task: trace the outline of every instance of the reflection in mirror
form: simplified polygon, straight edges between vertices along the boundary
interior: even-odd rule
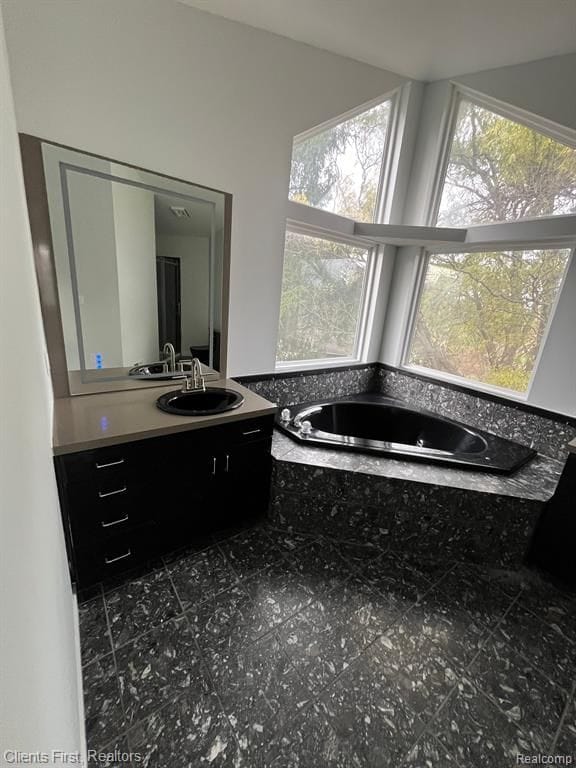
[[[52,145],[43,144],[43,155],[66,357],[71,384],[75,377],[82,382],[108,381],[136,374],[137,378],[171,378],[187,371],[194,356],[212,369],[220,370],[220,350],[224,207],[224,194]]]

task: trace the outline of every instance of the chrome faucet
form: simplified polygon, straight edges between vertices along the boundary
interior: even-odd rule
[[[168,342],[163,345],[163,354],[165,357],[165,361],[168,361],[168,371],[171,373],[175,372],[176,369],[175,352],[174,346]]]
[[[201,387],[204,392],[205,388],[205,380],[202,372],[200,360],[197,358],[193,358],[192,363],[192,372],[193,376],[194,388],[197,389]]]
[[[202,373],[201,364],[198,358],[193,358],[191,362],[191,375],[186,375],[184,384],[183,391],[191,391],[201,389],[205,392],[205,378]]]

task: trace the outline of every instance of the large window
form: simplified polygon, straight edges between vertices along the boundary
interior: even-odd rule
[[[307,206],[306,221],[302,220],[302,207],[293,206],[285,243],[280,319],[276,359],[279,366],[295,368],[308,366],[315,361],[350,362],[359,360],[365,323],[368,280],[367,276],[376,245],[367,247],[361,241],[355,243],[353,237],[354,221],[377,222],[381,216],[383,179],[388,145],[388,135],[395,99],[389,99],[296,138],[293,147],[289,192],[289,201]],[[342,217],[349,220],[349,233],[342,233]]]
[[[338,242],[287,231],[286,238],[277,361],[282,362],[356,358],[368,256],[367,250]]]
[[[436,254],[429,257],[408,354],[408,363],[522,393],[527,391],[555,300],[570,254],[568,249],[544,250],[527,249],[478,253]]]
[[[438,216],[438,224],[445,226],[464,226],[481,223],[513,221],[525,218],[576,213],[576,150],[529,127],[499,115],[482,106],[463,98],[459,105],[448,161]]]
[[[390,115],[390,102],[386,101],[338,124],[315,133],[295,140],[293,149],[289,196],[291,200],[305,204],[359,221],[373,221],[377,211],[379,185]]]
[[[478,224],[510,223],[507,230],[513,238],[504,245],[475,247],[473,252],[439,253],[427,255],[416,292],[417,297],[404,360],[405,364],[435,371],[445,378],[456,377],[479,383],[482,388],[501,388],[525,397],[529,391],[569,259],[570,248],[526,245],[526,220],[576,213],[576,149],[535,129],[536,118],[527,120],[528,125],[498,114],[467,96],[457,95],[457,110],[444,164],[445,174],[441,180],[437,223],[441,226],[467,227]]]

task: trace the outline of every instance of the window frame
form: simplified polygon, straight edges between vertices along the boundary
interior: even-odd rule
[[[538,375],[540,361],[553,325],[555,313],[568,275],[576,258],[576,236],[557,235],[537,242],[523,234],[522,230],[542,223],[543,233],[548,222],[561,220],[562,215],[520,219],[507,222],[473,223],[462,225],[469,229],[499,226],[505,227],[509,236],[501,242],[480,241],[447,247],[433,247],[420,248],[415,266],[402,329],[398,367],[408,373],[416,373],[438,381],[520,402],[529,402],[534,382]],[[444,252],[481,252],[487,250],[520,250],[544,248],[571,249],[567,262],[536,357],[527,390],[521,392],[409,363],[409,354],[424,285],[430,253]],[[437,146],[437,155],[424,220],[427,226],[438,227],[437,221],[460,104],[462,100],[466,100],[566,144],[576,149],[576,131],[543,118],[452,81],[442,117],[440,133]]]
[[[373,241],[354,235],[349,236],[337,230],[337,223],[350,222],[352,231],[355,220],[345,216],[291,200],[288,190],[288,200],[291,211],[297,211],[297,205],[306,208],[306,221],[296,218],[287,218],[285,231],[366,249],[368,254],[360,304],[353,354],[346,357],[291,361],[275,361],[275,372],[281,373],[304,371],[319,368],[340,368],[367,362],[370,337],[373,325],[373,310],[377,297],[379,284],[378,277],[384,249]],[[402,85],[295,136],[293,140],[293,145],[311,138],[386,102],[390,105],[387,130],[379,176],[372,222],[382,223],[382,219],[389,216],[391,191],[394,185],[393,171],[395,150],[398,139]],[[335,229],[329,228],[332,220]],[[278,353],[278,344],[276,343],[276,356]]]
[[[344,367],[362,363],[365,356],[366,348],[369,338],[371,306],[372,297],[376,288],[377,250],[373,242],[363,241],[357,237],[347,237],[341,234],[333,233],[327,233],[326,229],[321,229],[288,220],[285,231],[322,240],[348,245],[357,248],[365,248],[367,252],[366,267],[362,286],[353,352],[351,356],[334,357],[292,361],[275,361],[275,371],[280,372],[304,371],[319,368],[331,368]]]

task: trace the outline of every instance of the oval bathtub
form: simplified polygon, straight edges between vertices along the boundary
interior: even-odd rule
[[[400,459],[415,460],[499,473],[511,473],[537,454],[534,450],[484,431],[409,405],[402,401],[380,395],[355,395],[343,398],[291,406],[289,419],[277,415],[276,423],[281,430],[297,441],[305,444],[384,455]]]

